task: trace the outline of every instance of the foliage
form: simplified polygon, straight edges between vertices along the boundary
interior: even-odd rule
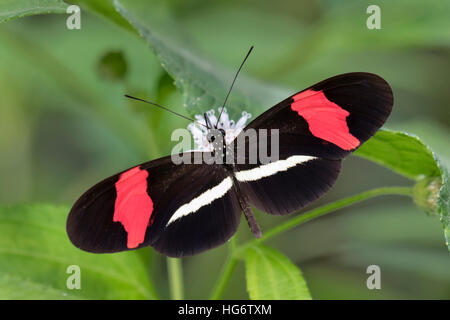
[[[3,0],[0,5],[0,23],[8,21],[12,19],[24,17],[30,15],[40,14],[55,13],[62,13],[66,12],[68,5],[61,0],[18,0]]]
[[[246,264],[247,286],[249,293],[251,299],[258,300],[266,300],[270,299],[285,300],[300,300],[311,299],[307,286],[299,269],[286,257],[279,252],[273,249],[263,245],[255,245],[247,249],[245,262]]]
[[[149,281],[145,265],[136,252],[130,252],[113,255],[98,256],[83,252],[72,245],[66,235],[65,230],[65,220],[69,207],[40,204],[34,205],[24,205],[4,206],[0,208],[0,231],[2,235],[0,239],[0,256],[2,277],[0,283],[0,298],[5,299],[13,297],[17,299],[61,299],[72,298],[95,299],[152,299],[157,296]],[[72,265],[80,266],[83,288],[78,293],[68,290],[66,286],[67,268]]]

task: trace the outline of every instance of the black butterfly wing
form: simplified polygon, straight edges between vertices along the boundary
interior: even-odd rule
[[[67,221],[67,232],[73,244],[83,250],[98,253],[108,253],[134,249],[151,245],[158,251],[169,256],[180,256],[191,255],[217,246],[227,241],[237,229],[240,219],[241,211],[232,180],[221,165],[189,164],[174,164],[170,156],[145,163],[122,172],[106,179],[91,188],[78,199],[70,211]]]
[[[270,138],[270,129],[279,129],[279,137],[280,153],[310,155],[328,159],[342,159],[368,139],[384,124],[392,109],[393,101],[392,91],[388,83],[379,76],[369,73],[347,73],[330,78],[320,82],[287,98],[265,112],[251,122],[245,129],[267,129]]]
[[[233,179],[225,170],[222,165],[212,164],[196,165],[192,174],[180,177],[161,200],[161,207],[164,213],[155,215],[154,227],[158,230],[150,240],[151,246],[157,251],[169,256],[178,257],[199,253],[218,246],[226,242],[236,231],[240,222],[242,210],[237,195]]]
[[[249,164],[250,140],[246,140],[244,151],[240,149],[242,145],[236,144],[234,151],[236,159],[235,174],[239,183],[239,188],[247,197],[249,202],[259,209],[272,214],[286,214],[302,208],[328,191],[336,180],[340,170],[341,160],[368,139],[384,124],[392,109],[393,97],[391,89],[385,80],[376,75],[368,73],[349,73],[336,76],[323,81],[287,98],[264,113],[250,123],[239,136],[246,136],[251,128],[260,131],[267,128],[267,150],[273,150],[271,129],[278,129],[279,143],[279,160],[272,163],[262,163],[260,157],[255,164]],[[260,136],[256,139],[259,143]]]
[[[235,173],[240,191],[244,194],[248,202],[253,205],[261,211],[276,215],[282,215],[291,213],[304,207],[326,193],[334,184],[339,174],[341,166],[341,160],[333,160],[318,158],[313,158],[309,159],[302,156],[291,156],[270,164],[254,165],[238,165]]]

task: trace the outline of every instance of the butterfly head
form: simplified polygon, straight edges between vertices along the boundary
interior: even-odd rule
[[[207,139],[209,143],[213,143],[219,141],[217,140],[223,141],[225,136],[225,130],[221,128],[218,128],[212,124],[212,122],[206,111],[204,115],[205,122],[208,130],[207,133]]]
[[[209,143],[213,143],[220,141],[224,141],[224,140],[226,133],[224,129],[220,128],[218,129],[212,128],[210,129],[209,129],[207,134],[206,137]]]

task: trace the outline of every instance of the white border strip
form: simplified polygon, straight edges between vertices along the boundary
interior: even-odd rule
[[[231,188],[233,184],[231,178],[227,176],[221,183],[214,187],[206,191],[199,196],[195,198],[188,203],[183,205],[175,211],[175,212],[167,223],[166,227],[175,221],[181,218],[197,211],[202,207],[209,204],[215,200],[220,198],[224,196]]]
[[[281,171],[285,171],[290,168],[295,166],[298,164],[305,163],[314,159],[318,159],[316,157],[308,156],[292,156],[284,160],[279,160],[275,162],[263,165],[252,169],[240,171],[236,172],[235,175],[238,181],[244,182],[247,181],[255,181],[265,177],[267,177]]]

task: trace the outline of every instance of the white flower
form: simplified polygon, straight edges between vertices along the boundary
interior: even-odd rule
[[[251,114],[243,110],[242,115],[236,123],[234,120],[230,120],[226,108],[224,108],[220,118],[220,122],[217,127],[219,129],[223,129],[225,132],[225,143],[230,144],[238,135],[242,131],[245,126],[248,119],[251,118]],[[208,142],[206,137],[208,130],[206,127],[206,123],[203,115],[195,115],[196,123],[190,123],[187,128],[191,133],[193,137],[196,146],[195,150],[200,151],[212,151],[213,147],[212,143]],[[217,122],[217,117],[215,116],[215,112],[213,109],[206,112],[207,115],[212,125],[215,125]]]

